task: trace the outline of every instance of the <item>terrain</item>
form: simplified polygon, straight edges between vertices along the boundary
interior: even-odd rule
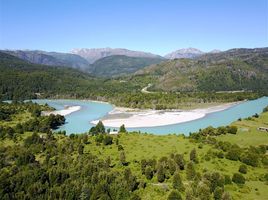
[[[78,55],[68,53],[48,52],[35,50],[37,51],[23,50],[10,51],[6,50],[1,52],[6,53],[14,56],[34,64],[41,64],[51,66],[56,66],[69,67],[81,70],[82,71],[88,71],[89,64],[87,60],[83,58]]]
[[[264,91],[268,89],[268,80],[267,76],[268,72],[268,48],[261,48],[259,49],[233,49],[226,52],[205,54],[195,59],[179,59],[171,60],[147,67],[135,73],[138,76],[152,80],[152,86],[146,90],[157,91],[179,92],[202,91],[213,91],[217,92],[222,91],[257,91],[255,90]]]
[[[92,64],[90,66],[89,72],[94,75],[96,76],[103,77],[109,77],[127,75],[135,72],[149,65],[161,63],[161,62],[166,60],[166,59],[159,57],[152,58],[148,57],[130,57],[123,55],[112,55],[114,56],[109,56],[99,59]]]
[[[130,57],[155,58],[161,58],[161,56],[146,52],[138,51],[134,51],[126,49],[120,48],[97,48],[93,49],[83,48],[72,49],[71,53],[76,54],[86,59],[87,59],[88,62],[92,64],[93,63],[99,59],[109,56],[116,55],[122,55]]]
[[[179,73],[183,68],[178,68],[174,65],[169,65],[169,63],[187,63],[196,61],[181,59],[183,60],[165,61],[160,64],[149,67],[140,74],[131,75],[123,77],[113,78],[97,78],[72,68],[56,66],[49,66],[30,63],[0,51],[0,70],[1,68],[0,81],[1,99],[5,100],[20,99],[43,98],[74,98],[107,101],[118,106],[137,108],[167,109],[178,108],[188,109],[207,106],[211,104],[237,101],[247,99],[253,99],[265,95],[267,91],[267,82],[266,69],[261,67],[260,69],[250,65],[242,69],[241,73],[256,72],[251,76],[246,76],[241,79],[245,89],[250,89],[253,91],[244,91],[236,93],[224,92],[216,92],[224,89],[228,90],[239,89],[229,84],[218,87],[220,83],[219,74],[210,74],[209,78],[203,80],[202,85],[208,88],[196,87],[195,81],[189,81],[189,76],[185,73]],[[148,90],[154,89],[155,93],[143,93],[141,89],[149,85],[147,84],[153,84]],[[266,64],[266,57],[257,57],[261,63]],[[158,66],[164,66],[159,69],[162,75],[159,75],[155,69]],[[190,88],[194,88],[191,90],[185,90],[185,84],[189,84]],[[177,76],[174,77],[174,69],[178,71]],[[211,79],[215,79],[215,83],[211,84]],[[176,81],[181,77],[184,81]],[[152,73],[146,73],[152,69]],[[221,67],[215,69],[221,71]],[[173,77],[166,79],[169,75]],[[186,91],[184,92],[173,92],[175,91]],[[166,73],[169,69],[171,73]],[[223,79],[223,84],[227,83]],[[236,81],[236,78],[230,80]],[[259,73],[261,69],[263,73]],[[166,84],[170,81],[170,85]],[[166,87],[162,87],[165,83]]]
[[[216,128],[209,127],[189,136],[179,135],[168,135],[162,136],[143,134],[135,132],[127,133],[122,125],[119,135],[109,136],[101,123],[84,134],[66,136],[64,132],[52,133],[47,127],[55,123],[47,123],[56,119],[50,116],[43,117],[39,115],[41,110],[51,109],[30,103],[17,103],[13,104],[1,103],[0,136],[0,195],[1,199],[19,199],[23,198],[50,199],[60,198],[65,199],[183,199],[255,199],[264,199],[268,194],[267,153],[268,135],[257,127],[267,126],[268,116],[267,107],[261,115],[255,115],[246,119],[240,119],[229,126]]]

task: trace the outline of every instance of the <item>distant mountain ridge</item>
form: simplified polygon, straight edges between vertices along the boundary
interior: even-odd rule
[[[82,71],[87,71],[89,66],[89,64],[86,59],[83,58],[78,55],[74,54],[66,53],[53,52],[49,52],[37,50],[17,50],[13,51],[9,50],[3,50],[0,52],[3,52],[14,56],[31,63],[37,64],[41,64],[51,66],[62,66],[69,67],[81,70]]]
[[[194,58],[203,54],[204,54],[206,53],[201,51],[201,50],[194,48],[183,48],[185,49],[180,49],[170,53],[164,56],[164,57],[168,59],[185,58]]]
[[[84,58],[90,63],[92,64],[93,63],[99,59],[109,56],[116,55],[121,55],[130,57],[134,57],[153,58],[162,58],[161,56],[154,54],[146,52],[139,51],[135,51],[122,48],[95,48],[91,49],[85,48],[77,48],[77,49],[70,50],[72,54],[76,54]]]

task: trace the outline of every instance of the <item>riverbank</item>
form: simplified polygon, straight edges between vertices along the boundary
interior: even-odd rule
[[[46,115],[45,116],[52,114],[57,115],[57,114],[65,116],[77,111],[79,111],[81,108],[81,106],[65,106],[65,108],[61,110],[49,111],[42,111],[42,115]]]
[[[101,119],[105,126],[112,127],[119,127],[123,124],[128,128],[148,127],[152,127],[170,125],[175,124],[192,121],[198,119],[205,117],[207,114],[224,110],[229,108],[242,102],[233,102],[207,108],[198,109],[190,110],[150,110],[132,109],[128,108],[116,107],[107,115]],[[90,122],[93,124],[97,124],[99,120],[95,120]]]

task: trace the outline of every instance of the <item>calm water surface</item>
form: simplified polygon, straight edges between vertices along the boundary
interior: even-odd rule
[[[238,105],[236,105],[226,110],[212,113],[208,114],[203,118],[188,122],[181,123],[172,125],[161,126],[155,127],[150,127],[132,128],[127,130],[132,131],[138,131],[145,132],[162,135],[172,133],[183,133],[187,135],[191,132],[198,131],[200,128],[204,128],[210,126],[216,127],[229,124],[239,118],[245,118],[253,115],[256,113],[261,113],[264,107],[268,105],[268,97],[263,97],[256,100],[244,102]],[[67,134],[76,133],[83,133],[88,131],[94,125],[89,123],[90,121],[100,119],[113,109],[113,106],[109,104],[89,101],[77,100],[49,100],[46,99],[42,100],[33,100],[40,104],[48,103],[47,104],[59,110],[64,109],[65,105],[73,106],[77,105],[81,106],[81,110],[70,114],[66,116],[66,124],[60,127],[58,130],[65,130]]]

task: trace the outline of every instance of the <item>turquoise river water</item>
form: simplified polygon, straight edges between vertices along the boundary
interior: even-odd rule
[[[201,128],[204,128],[210,126],[216,127],[229,124],[239,118],[245,118],[253,115],[256,113],[261,113],[264,107],[268,105],[268,97],[263,97],[258,99],[241,103],[242,104],[235,105],[225,110],[212,113],[208,114],[203,118],[187,122],[176,124],[163,126],[151,127],[144,127],[127,129],[130,131],[138,131],[162,135],[166,134],[179,133],[183,133],[187,135],[191,132],[197,131]],[[32,100],[35,102],[42,104],[46,103],[51,106],[58,110],[64,109],[64,106],[81,106],[81,109],[66,116],[66,124],[60,127],[58,130],[65,130],[67,134],[76,133],[83,133],[88,131],[94,125],[90,123],[90,121],[100,119],[113,109],[113,106],[107,103],[95,102],[91,101],[79,100],[52,100],[44,99],[42,100]]]

